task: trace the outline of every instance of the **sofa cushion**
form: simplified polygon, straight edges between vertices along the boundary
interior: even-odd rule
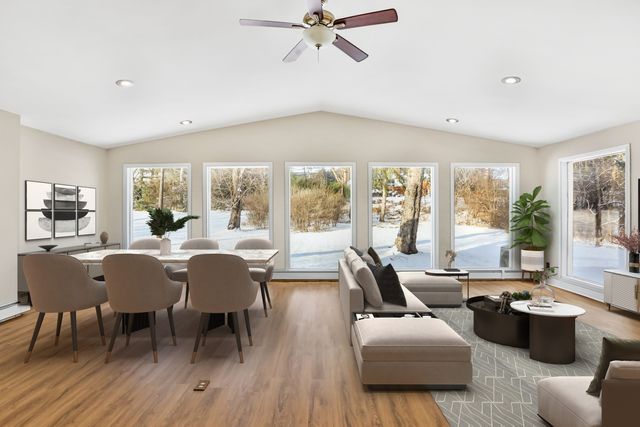
[[[640,361],[612,361],[609,365],[605,378],[606,379],[631,380],[640,380]]]
[[[384,302],[398,305],[406,307],[407,304],[402,287],[397,274],[391,264],[383,267],[377,266],[373,264],[367,264],[374,276],[380,291],[382,298]]]
[[[609,367],[610,362],[614,360],[640,360],[640,341],[628,340],[604,337],[602,343],[602,347],[600,361],[593,378],[586,392],[597,397],[600,395],[603,380]]]
[[[413,292],[461,292],[461,285],[459,281],[452,277],[440,276],[431,276],[427,275],[422,272],[399,272],[398,275],[400,282],[406,287]]]
[[[369,256],[373,259],[375,265],[382,266],[382,262],[379,256],[375,250],[371,247],[369,247],[367,252]]]
[[[379,308],[383,306],[383,301],[381,293],[375,278],[373,274],[365,262],[356,255],[356,257],[351,264],[352,272],[357,282],[363,290],[366,302],[373,307]]]
[[[586,394],[585,390],[591,381],[591,377],[551,377],[539,381],[537,386],[538,394],[538,413],[545,420],[553,425],[559,426],[590,427],[600,426],[602,422],[602,411],[599,398]]]
[[[423,303],[412,293],[402,285],[402,289],[407,303],[406,307],[400,305],[383,302],[382,306],[379,307],[375,307],[365,301],[364,311],[370,313],[380,313],[384,312],[389,313],[409,313],[422,312],[420,313],[430,312],[429,308]]]
[[[471,350],[470,345],[443,321],[439,319],[427,318],[376,318],[354,322],[354,330],[362,359],[366,361],[433,361],[468,362],[471,358]]]

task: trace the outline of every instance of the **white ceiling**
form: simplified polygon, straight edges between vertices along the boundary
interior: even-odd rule
[[[238,18],[256,18],[299,22],[306,9],[304,0],[56,0],[1,0],[0,5],[0,108],[22,115],[23,124],[91,144],[107,146],[319,110],[352,115],[532,145],[542,145],[640,119],[640,0],[331,0],[326,8],[339,17],[392,7],[398,9],[399,23],[341,31],[342,35],[371,55],[359,65],[334,47],[322,51],[319,65],[314,52],[308,49],[297,63],[285,64],[280,60],[300,38],[300,30],[239,27]],[[508,87],[499,82],[505,75],[520,75],[522,84]],[[133,79],[137,84],[128,90],[114,86],[116,79]],[[457,126],[444,122],[447,116],[461,119]],[[185,128],[177,123],[185,118],[193,120],[193,125]]]

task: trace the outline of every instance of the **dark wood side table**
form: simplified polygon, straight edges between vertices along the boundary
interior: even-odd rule
[[[541,362],[555,364],[568,364],[575,362],[575,319],[586,313],[584,309],[574,305],[554,302],[551,310],[538,309],[531,306],[531,301],[519,301],[511,303],[511,309],[529,314],[529,336],[530,358]]]
[[[469,271],[460,269],[427,269],[425,272],[426,275],[435,276],[456,277],[459,281],[460,277],[466,277],[467,287],[467,301],[470,295],[469,293],[470,285],[470,275]]]

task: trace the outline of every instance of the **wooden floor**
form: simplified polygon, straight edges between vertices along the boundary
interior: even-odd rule
[[[27,425],[128,425],[295,426],[311,425],[324,426],[445,426],[447,422],[428,392],[417,390],[368,390],[360,384],[352,351],[342,324],[337,285],[332,282],[276,283],[270,285],[274,308],[266,319],[258,302],[250,309],[255,345],[250,348],[244,335],[245,363],[239,364],[234,337],[225,327],[211,332],[195,366],[189,364],[198,314],[191,308],[184,310],[180,304],[174,309],[179,346],[172,347],[166,313],[158,315],[159,363],[153,364],[147,330],[134,333],[129,347],[124,347],[124,339],[119,336],[110,364],[104,365],[105,347],[101,346],[93,309],[79,313],[79,364],[72,363],[70,329],[66,317],[59,346],[54,347],[55,315],[47,315],[30,362],[25,365],[22,360],[37,316],[32,313],[0,325],[0,426]],[[579,304],[588,309],[583,321],[622,337],[640,339],[640,318],[617,311],[607,312],[605,305],[558,290],[558,299]],[[531,284],[523,282],[472,282],[472,295],[531,288]],[[206,392],[195,392],[191,389],[201,378],[212,381]],[[111,331],[114,317],[106,304],[103,309],[106,330]]]

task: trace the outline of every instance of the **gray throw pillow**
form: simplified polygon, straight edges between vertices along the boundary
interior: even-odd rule
[[[375,278],[372,272],[364,261],[358,257],[351,263],[352,272],[357,282],[363,290],[364,296],[368,304],[379,309],[383,305],[383,301],[381,293]]]
[[[606,375],[610,362],[615,360],[632,361],[640,361],[640,341],[617,339],[619,338],[610,338],[604,337],[603,340],[600,361],[595,373],[594,377],[587,390],[587,393],[597,397],[601,396],[600,395],[603,381]]]

